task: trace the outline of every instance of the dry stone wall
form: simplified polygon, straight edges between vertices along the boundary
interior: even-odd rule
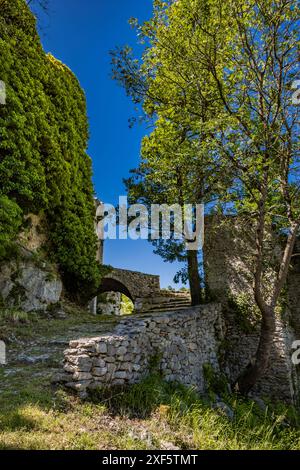
[[[112,333],[92,338],[82,338],[70,342],[69,347],[65,352],[65,359],[64,372],[57,380],[65,383],[67,387],[74,389],[82,396],[86,396],[89,389],[113,385],[121,385],[139,382],[150,372],[152,362],[156,362],[166,381],[177,381],[188,386],[195,386],[199,392],[205,392],[205,382],[203,372],[203,364],[210,364],[215,371],[219,373],[218,349],[222,336],[221,308],[219,304],[209,304],[188,309],[181,312],[172,312],[125,319],[120,322]]]

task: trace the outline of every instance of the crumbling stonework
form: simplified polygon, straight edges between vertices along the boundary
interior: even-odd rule
[[[98,297],[97,302],[97,314],[104,315],[112,315],[117,316],[121,315],[122,303],[122,294],[118,292],[109,292],[102,294]]]
[[[24,227],[23,231],[19,235],[19,240],[22,246],[31,251],[34,252],[38,250],[44,246],[47,242],[47,238],[45,230],[45,220],[43,216],[35,214],[29,214],[24,217]]]
[[[221,307],[217,304],[209,304],[188,309],[181,312],[172,312],[141,317],[133,317],[122,320],[112,333],[93,338],[82,338],[70,342],[69,349],[65,351],[65,358],[64,373],[58,380],[65,382],[66,386],[75,390],[84,397],[89,389],[112,385],[120,385],[138,382],[150,372],[151,362],[156,362],[166,381],[178,381],[188,386],[194,386],[201,392],[205,392],[205,382],[203,372],[203,364],[210,364],[215,371],[219,373],[218,347],[222,339]]]
[[[234,296],[243,293],[249,293],[253,298],[253,292],[255,265],[255,228],[252,221],[232,216],[222,217],[216,215],[206,217],[205,224],[204,259],[206,284],[212,297],[222,301],[227,299],[229,294]],[[270,230],[267,235],[268,239],[266,245],[268,249],[265,254],[267,265],[265,283],[266,292],[271,279],[275,276],[273,267],[275,262],[277,262],[281,254],[281,249],[278,240]]]
[[[291,360],[292,352],[291,346],[294,339],[294,334],[291,328],[279,318],[277,318],[276,325],[276,331],[268,368],[264,376],[256,385],[250,395],[263,398],[267,397],[275,401],[281,400],[290,403],[295,403],[298,399],[298,391],[296,375],[296,369]],[[226,314],[225,329],[224,357],[221,366],[231,383],[234,383],[240,374],[255,356],[259,340],[259,332],[258,328],[254,328],[252,332],[244,330],[236,317],[230,312]]]
[[[233,217],[223,221],[217,217],[211,217],[206,219],[205,236],[205,258],[206,280],[211,296],[220,300],[223,304],[225,331],[225,341],[223,355],[223,366],[232,382],[236,380],[238,376],[255,356],[259,339],[259,317],[255,322],[254,308],[255,304],[253,292],[253,253],[254,245],[252,224],[242,223]],[[299,384],[299,371],[291,362],[293,340],[300,338],[300,270],[296,256],[289,276],[284,304],[277,317],[276,324],[276,332],[268,369],[264,377],[256,386],[253,392],[256,396],[266,396],[276,400],[283,400],[289,402],[298,402],[300,393]],[[270,254],[270,276],[272,276],[272,257],[278,256],[280,248],[273,240],[271,246],[274,252]],[[238,304],[242,299],[244,304],[242,309],[238,308]]]

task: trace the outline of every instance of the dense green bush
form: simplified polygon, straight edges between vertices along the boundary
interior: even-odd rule
[[[8,256],[13,248],[12,240],[17,236],[20,227],[22,222],[21,211],[20,207],[12,200],[7,197],[0,194],[0,259],[4,259]]]
[[[86,152],[88,137],[88,128],[85,97],[77,79],[67,67],[50,55],[44,54],[36,29],[35,19],[23,0],[1,0],[0,21],[0,79],[6,83],[7,97],[6,105],[0,107],[0,203],[8,209],[2,209],[0,215],[6,210],[14,211],[18,217],[11,217],[11,226],[6,222],[4,226],[1,219],[0,237],[12,239],[17,233],[16,220],[22,214],[44,212],[48,223],[49,253],[59,265],[69,292],[79,297],[84,293],[88,297],[99,282],[100,276],[99,268],[95,260],[96,244],[94,229],[94,210],[91,161]],[[7,207],[7,198],[10,202],[10,208]]]

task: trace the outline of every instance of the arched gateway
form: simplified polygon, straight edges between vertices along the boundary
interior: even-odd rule
[[[190,304],[190,299],[189,295],[182,293],[174,293],[166,291],[160,289],[160,276],[122,269],[113,268],[107,275],[103,277],[100,285],[98,289],[97,295],[109,292],[117,292],[125,295],[134,303],[134,309],[136,313],[155,311],[161,311],[187,308]],[[97,228],[97,216],[95,219],[95,230],[98,237],[97,260],[101,265],[103,262],[103,254],[104,242],[99,236]],[[95,315],[97,312],[97,306],[98,300],[96,296],[90,303],[90,309]],[[95,205],[96,211],[103,203],[99,200],[95,198]]]
[[[139,298],[157,296],[160,292],[160,279],[158,275],[151,275],[138,272],[115,268],[104,277],[99,289],[99,293],[110,291],[116,291],[126,294],[134,303]]]
[[[144,307],[148,306],[152,299],[160,295],[160,276],[141,273],[139,272],[115,268],[106,275],[103,278],[98,290],[98,295],[107,292],[118,292],[125,295],[132,300],[136,312],[144,311]],[[92,309],[96,308],[92,304]]]

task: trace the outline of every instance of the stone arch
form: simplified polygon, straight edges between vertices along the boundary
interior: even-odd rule
[[[136,297],[125,284],[118,280],[113,277],[108,276],[103,279],[100,287],[98,291],[98,294],[100,294],[108,292],[118,292],[125,295],[134,303],[136,298]]]
[[[106,275],[102,280],[98,290],[98,294],[105,292],[111,291],[123,293],[135,303],[136,300],[140,298],[148,298],[160,294],[160,283],[159,276],[151,275],[138,272],[115,268]]]
[[[160,280],[159,276],[132,271],[122,269],[114,268],[107,275],[102,278],[101,283],[97,291],[96,297],[90,302],[89,307],[92,313],[96,314],[97,308],[97,299],[98,295],[108,292],[118,292],[127,296],[133,303],[136,312],[143,311],[146,304],[147,306],[152,299],[160,295]]]

